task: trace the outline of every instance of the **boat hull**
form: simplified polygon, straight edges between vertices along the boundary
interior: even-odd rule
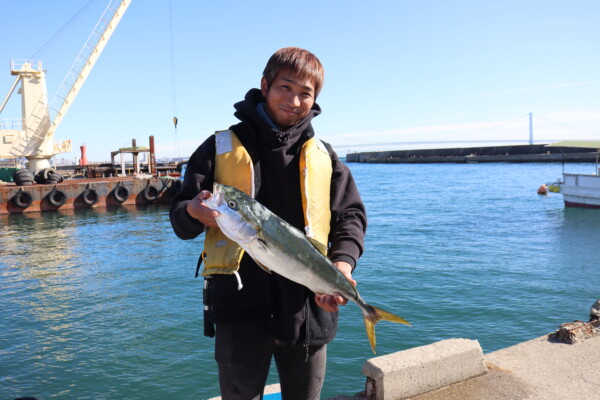
[[[595,175],[575,174],[569,174],[565,173],[563,176],[563,182],[559,184],[560,192],[563,196],[565,206],[570,207],[600,208],[600,176]]]
[[[35,184],[28,186],[19,186],[12,184],[0,186],[0,215],[7,214],[51,211],[84,208],[113,207],[148,204],[161,204],[170,203],[178,188],[176,179],[147,178],[141,179],[131,177],[116,177],[112,178],[88,179],[74,179],[55,184]]]

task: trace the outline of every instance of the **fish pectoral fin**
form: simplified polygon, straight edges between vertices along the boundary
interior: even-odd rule
[[[272,253],[269,248],[268,243],[267,241],[261,238],[257,238],[257,241],[265,252],[268,254],[272,254]]]
[[[271,247],[267,241],[261,238],[257,238],[258,241],[265,253],[269,256],[274,256],[273,252],[271,251]]]
[[[262,269],[269,274],[272,273],[270,269],[263,264],[258,261],[257,260],[258,257],[254,257],[257,255],[256,243],[259,247],[260,245],[260,250],[264,252],[268,255],[272,255],[272,253],[269,248],[268,243],[268,242],[260,237],[256,237],[255,239],[254,246],[254,250],[250,254],[255,263]]]

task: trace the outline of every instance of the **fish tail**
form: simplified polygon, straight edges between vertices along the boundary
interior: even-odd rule
[[[363,316],[367,334],[373,353],[376,354],[375,347],[376,343],[375,326],[379,321],[384,320],[409,325],[411,324],[401,317],[397,316],[393,314],[373,306],[366,304],[363,310]]]

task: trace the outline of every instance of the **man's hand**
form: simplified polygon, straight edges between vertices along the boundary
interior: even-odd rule
[[[212,196],[211,192],[204,190],[194,197],[188,204],[186,209],[188,213],[191,217],[196,219],[208,227],[218,227],[217,223],[215,219],[219,214],[218,212],[211,209],[206,206],[201,200],[208,199]]]
[[[345,298],[340,294],[336,292],[332,295],[325,294],[321,295],[315,295],[315,301],[318,306],[329,312],[334,312],[338,311],[340,305],[346,305],[349,300]],[[347,263],[342,261],[334,262],[334,264],[347,279],[356,287],[356,281],[352,279],[352,274],[351,276],[352,269],[351,265]]]

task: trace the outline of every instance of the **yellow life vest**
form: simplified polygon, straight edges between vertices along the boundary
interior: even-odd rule
[[[330,202],[330,190],[332,171],[331,159],[327,150],[321,141],[315,138],[311,138],[303,144],[300,155],[300,184],[306,235],[325,256],[327,251],[331,217]],[[215,132],[216,148],[214,178],[215,182],[235,187],[253,197],[255,196],[254,170],[251,157],[232,130]],[[203,254],[204,269],[201,275],[224,274],[232,274],[238,271],[244,250],[236,243],[227,238],[218,228],[210,228],[206,230]]]

